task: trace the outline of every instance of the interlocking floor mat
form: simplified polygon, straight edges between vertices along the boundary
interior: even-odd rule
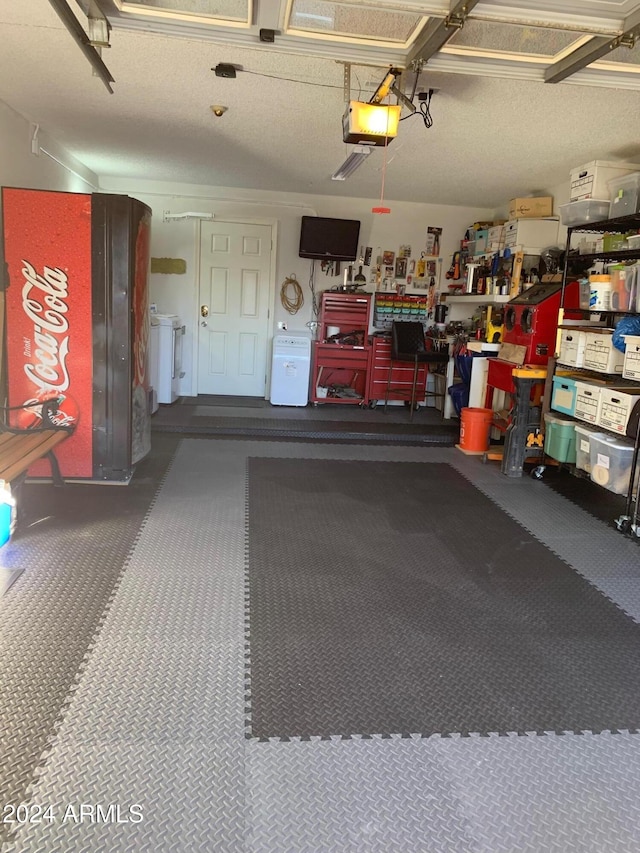
[[[204,394],[196,396],[184,396],[179,398],[180,405],[195,406],[215,406],[232,407],[255,408],[263,408],[269,404],[263,398],[243,397],[239,397],[223,395],[208,395]]]
[[[20,567],[25,571],[0,602],[2,654],[0,658],[0,802],[5,806],[27,802],[27,792],[46,749],[50,747],[70,695],[150,509],[179,444],[178,436],[153,436],[152,453],[139,463],[129,486],[108,486],[97,483],[67,484],[60,489],[48,484],[26,483],[19,496],[19,524],[12,542],[3,549],[3,560],[9,568]],[[20,822],[0,822],[0,845]]]
[[[448,464],[297,459],[253,457],[248,463],[248,735],[264,739],[407,734],[526,733],[634,730],[640,726],[640,626]]]

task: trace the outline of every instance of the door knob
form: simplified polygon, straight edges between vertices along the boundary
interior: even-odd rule
[[[208,325],[207,321],[203,320],[202,322],[201,320],[201,326],[203,327],[207,327]]]
[[[207,317],[209,313],[209,309],[207,305],[201,305],[201,310],[200,308],[201,316],[203,317]]]

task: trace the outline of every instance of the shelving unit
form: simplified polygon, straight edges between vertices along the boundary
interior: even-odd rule
[[[560,313],[558,325],[562,326],[565,293],[567,284],[572,278],[569,274],[571,263],[570,251],[574,234],[581,233],[595,234],[609,232],[621,234],[633,231],[640,232],[640,212],[633,215],[568,227],[562,284]],[[638,526],[638,493],[634,491],[640,446],[640,418],[633,439],[633,453],[624,514],[615,520],[617,528],[625,533],[631,533],[640,537]],[[610,374],[577,368],[558,365],[553,359],[553,370],[549,371],[551,380],[557,366],[586,378],[584,380],[602,381],[606,376],[616,388],[640,394],[640,383],[626,379],[617,374]],[[580,261],[592,263],[598,261],[609,263],[640,261],[640,248],[584,254],[578,255]],[[583,313],[589,317],[596,314],[605,319],[608,328],[614,328],[616,320],[619,316],[640,314],[640,300],[636,294],[635,303],[628,309],[611,309],[606,311],[585,309]],[[597,422],[598,429],[619,439],[623,436],[619,433],[608,429]]]

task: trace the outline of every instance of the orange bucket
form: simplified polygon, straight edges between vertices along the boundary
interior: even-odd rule
[[[493,417],[493,411],[487,408],[467,407],[461,409],[460,436],[460,449],[469,452],[481,453],[489,449],[489,435]]]

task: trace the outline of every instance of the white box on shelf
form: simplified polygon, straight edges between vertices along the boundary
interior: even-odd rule
[[[586,331],[578,329],[561,329],[560,352],[557,359],[558,363],[568,366],[579,367],[583,367],[586,342]]]
[[[528,249],[535,249],[540,250],[556,244],[558,231],[558,218],[532,219],[523,219],[509,220],[505,226],[505,247],[512,248],[518,246]]]
[[[624,378],[640,381],[640,336],[632,335],[624,335],[626,347],[624,358],[623,369],[622,374]]]
[[[487,250],[493,252],[501,250],[505,244],[505,225],[497,225],[499,226],[494,226],[488,229],[487,244]]]
[[[633,443],[613,436],[607,436],[591,435],[590,440],[590,458],[591,470],[590,474],[592,481],[617,494],[626,494],[629,487],[630,476],[633,453]]]
[[[593,424],[597,423],[602,386],[594,385],[587,382],[576,381],[576,388],[575,410],[574,415],[577,419]]]
[[[640,396],[640,388],[633,392],[627,389],[604,387],[601,391],[596,424],[604,428],[624,436],[627,424],[633,407]]]
[[[624,354],[613,346],[612,339],[613,329],[603,329],[599,331],[587,332],[584,353],[584,368],[600,372],[614,374],[622,374],[624,358]]]
[[[570,175],[570,201],[593,198],[600,199],[610,199],[608,181],[612,179],[638,170],[638,164],[595,160],[571,170]]]

